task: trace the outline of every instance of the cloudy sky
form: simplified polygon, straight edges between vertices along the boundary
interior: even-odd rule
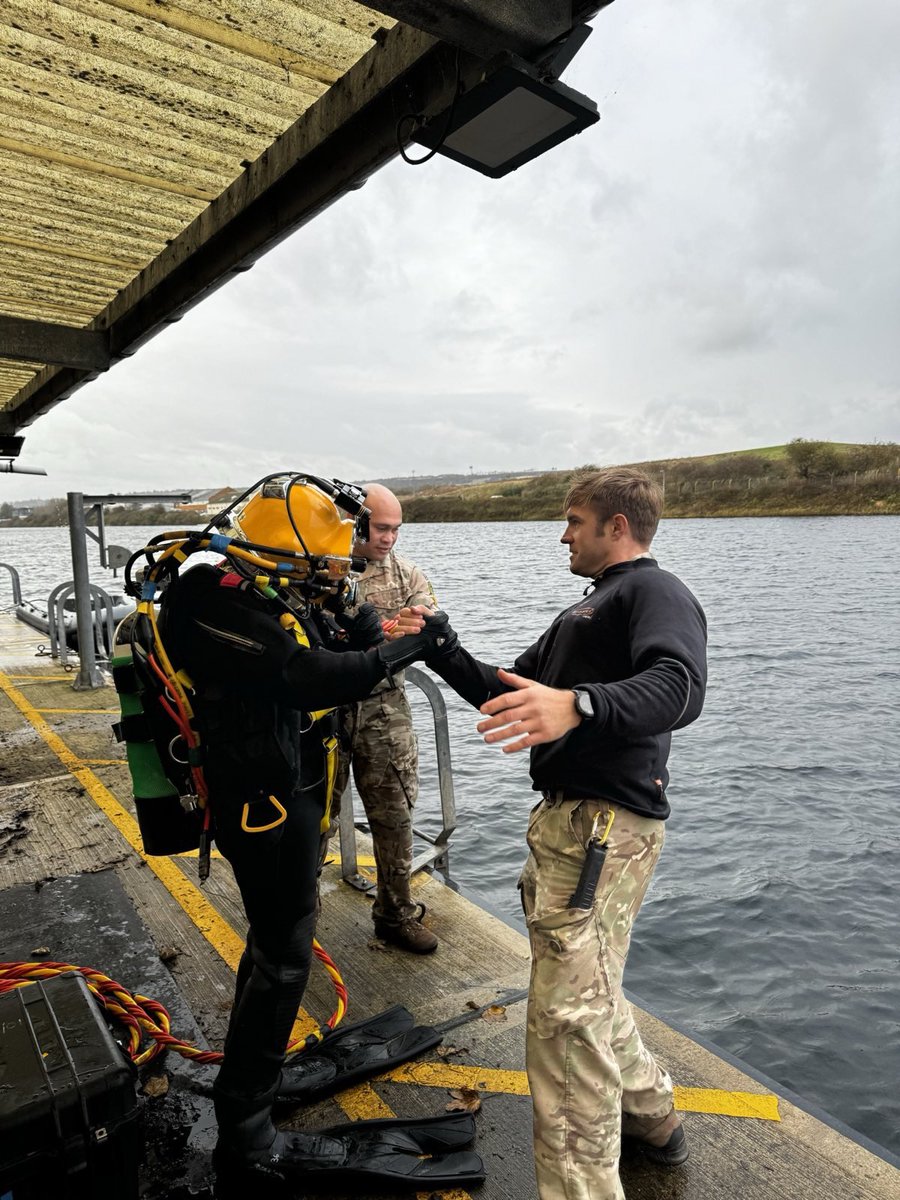
[[[22,463],[46,467],[48,479],[1,476],[0,498],[245,483],[273,469],[299,468],[353,478],[468,471],[546,469],[753,448],[803,437],[851,441],[900,440],[900,6],[893,0],[742,0],[722,6],[705,0],[620,0],[597,16],[593,35],[564,78],[600,103],[601,123],[502,181],[491,181],[439,157],[418,168],[396,161],[119,366],[29,427]]]

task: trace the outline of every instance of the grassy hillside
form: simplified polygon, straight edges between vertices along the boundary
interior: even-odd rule
[[[635,463],[664,486],[666,517],[711,517],[900,514],[900,446],[894,443],[850,444],[797,439],[787,444],[719,454]],[[576,469],[540,474],[530,471],[518,474],[486,473],[479,476],[450,475],[381,480],[401,496],[407,522],[558,520],[562,512],[564,497]],[[67,524],[66,500],[45,501],[29,517],[14,518],[12,504],[0,504],[0,526],[43,526]],[[106,513],[106,525],[131,524],[183,527],[185,516],[159,506],[154,509],[112,509]]]
[[[659,460],[637,464],[665,487],[667,517],[799,516],[822,515],[900,514],[900,447],[892,444],[869,445],[797,441],[785,445],[690,458]],[[576,470],[527,475],[465,485],[418,489],[402,496],[406,521],[554,520],[561,515],[565,493]]]

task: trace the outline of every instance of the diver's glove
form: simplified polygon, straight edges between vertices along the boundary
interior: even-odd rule
[[[370,603],[362,603],[354,615],[344,612],[335,615],[334,619],[337,625],[348,634],[348,646],[354,650],[365,650],[379,645],[385,641],[380,618],[375,608]]]
[[[458,635],[451,627],[446,613],[439,610],[432,614],[424,615],[425,626],[418,634],[408,635],[393,641],[380,644],[377,648],[378,655],[385,666],[387,679],[393,684],[395,673],[417,661],[431,662],[451,655],[458,646]]]

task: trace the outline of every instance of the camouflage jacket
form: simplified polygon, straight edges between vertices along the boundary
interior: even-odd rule
[[[402,607],[421,604],[437,608],[437,601],[430,582],[418,566],[392,551],[384,560],[369,562],[363,574],[359,577],[357,603],[368,602],[374,606],[382,620],[393,617]]]
[[[439,606],[430,582],[421,569],[413,563],[392,551],[384,560],[369,562],[364,572],[358,579],[357,605],[367,602],[373,605],[382,620],[392,618],[403,607],[422,604],[435,609]],[[375,691],[382,691],[390,686],[385,679],[376,687]],[[395,676],[398,686],[402,686],[402,674]]]

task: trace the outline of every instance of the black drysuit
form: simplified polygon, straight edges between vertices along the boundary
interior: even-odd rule
[[[348,643],[338,639],[334,625],[317,609],[304,616],[295,611],[310,646],[304,646],[279,621],[286,608],[225,569],[200,564],[186,571],[166,591],[160,622],[163,639],[173,664],[188,673],[195,690],[193,702],[202,742],[216,844],[235,872],[250,928],[238,972],[235,999],[214,1096],[220,1133],[238,1146],[267,1145],[274,1133],[268,1115],[278,1085],[286,1047],[309,973],[317,905],[316,879],[326,794],[326,738],[330,732],[329,717],[314,722],[309,713],[363,699],[386,673],[378,654],[353,649],[353,632]],[[251,826],[267,825],[278,817],[271,795],[286,809],[287,819],[268,831],[250,833],[241,828],[242,814]]]

